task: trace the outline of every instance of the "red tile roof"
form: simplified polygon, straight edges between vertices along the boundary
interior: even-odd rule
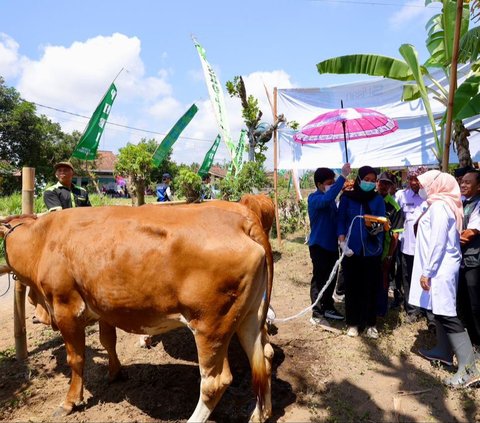
[[[99,150],[97,153],[97,157],[95,161],[95,167],[93,170],[97,172],[113,173],[114,167],[117,160],[117,156],[111,151],[105,151]]]
[[[222,178],[226,178],[225,177],[227,173],[227,170],[215,165],[210,167],[209,173],[214,176]]]

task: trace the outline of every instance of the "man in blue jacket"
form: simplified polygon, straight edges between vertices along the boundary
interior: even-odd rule
[[[310,293],[312,305],[316,300],[319,293],[325,285],[335,264],[339,257],[337,239],[337,211],[336,198],[342,189],[347,178],[351,171],[350,166],[347,162],[341,169],[341,174],[335,182],[335,173],[330,168],[319,168],[315,171],[314,180],[317,190],[308,196],[308,209],[311,231],[309,238],[309,250],[313,268]],[[315,325],[328,325],[324,318],[338,320],[343,320],[344,316],[335,309],[332,295],[336,284],[332,282],[322,296],[318,304],[313,308],[310,322]]]

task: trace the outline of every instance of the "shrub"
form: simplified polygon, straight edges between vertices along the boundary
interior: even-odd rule
[[[201,198],[201,192],[202,180],[200,176],[196,173],[186,168],[182,168],[174,183],[179,197],[184,197],[188,203],[195,202],[199,202]]]
[[[246,162],[240,172],[234,175],[229,175],[220,182],[220,188],[222,199],[233,201],[238,201],[244,193],[255,193],[267,186],[268,182],[263,166],[257,162]]]

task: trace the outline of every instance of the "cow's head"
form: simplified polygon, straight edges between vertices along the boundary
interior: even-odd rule
[[[0,238],[4,238],[12,229],[28,220],[37,219],[37,214],[21,214],[23,215],[0,216]]]

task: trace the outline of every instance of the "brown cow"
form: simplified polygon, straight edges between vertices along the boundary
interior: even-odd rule
[[[265,232],[268,235],[272,226],[275,216],[275,209],[274,204],[272,200],[268,195],[262,194],[244,194],[240,199],[239,203],[244,205],[254,212],[259,218],[261,222]]]
[[[116,326],[128,332],[155,335],[183,325],[191,329],[196,342],[201,380],[199,401],[189,421],[206,421],[232,379],[227,357],[230,338],[236,333],[250,361],[253,385],[257,399],[256,407],[251,417],[252,421],[263,421],[271,415],[271,363],[273,351],[266,334],[265,324],[268,302],[263,300],[264,292],[270,293],[273,275],[273,263],[270,245],[257,216],[252,212],[237,205],[219,207],[204,205],[184,205],[172,207],[144,207],[136,208],[116,206],[93,208],[75,208],[55,212],[35,220],[30,217],[14,219],[1,228],[5,238],[7,264],[21,282],[31,287],[44,302],[53,323],[60,331],[65,342],[68,362],[72,370],[70,387],[65,400],[55,415],[67,415],[83,398],[83,374],[85,350],[85,326],[99,320],[100,339],[109,356],[109,378],[113,381],[119,374],[121,366],[115,348]]]

